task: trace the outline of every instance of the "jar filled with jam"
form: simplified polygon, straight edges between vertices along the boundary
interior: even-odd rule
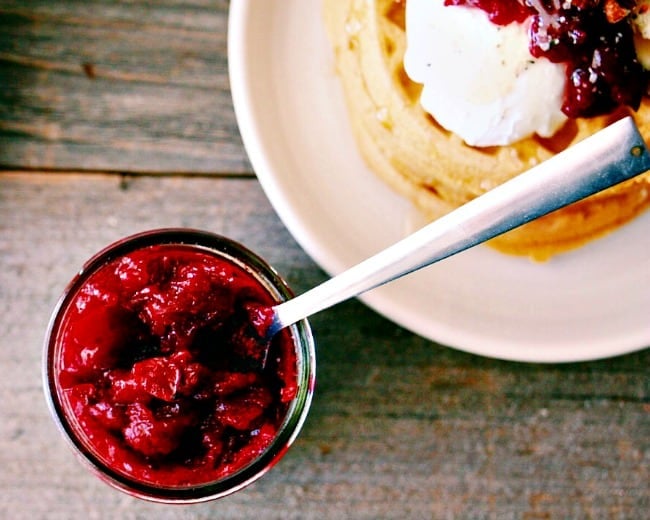
[[[199,502],[225,496],[256,480],[278,461],[296,437],[306,417],[313,392],[315,373],[314,345],[308,322],[302,321],[266,340],[262,331],[271,306],[293,296],[285,283],[264,261],[243,246],[219,235],[188,229],[164,229],[142,233],[117,242],[91,258],[66,289],[52,317],[45,345],[44,376],[47,399],[58,426],[82,460],[108,483],[132,495],[159,502]]]

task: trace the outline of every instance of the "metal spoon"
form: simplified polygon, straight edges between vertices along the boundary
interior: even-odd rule
[[[269,339],[280,330],[298,321],[338,303],[465,250],[551,212],[638,175],[650,169],[650,158],[644,141],[631,117],[627,117],[611,125],[546,161],[451,212],[391,246],[310,290],[296,297],[273,307],[273,320],[265,336]]]

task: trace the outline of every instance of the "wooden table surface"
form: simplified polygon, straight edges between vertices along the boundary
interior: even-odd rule
[[[167,226],[188,226],[219,232],[243,242],[273,263],[299,293],[326,278],[317,265],[301,250],[273,212],[248,162],[233,112],[227,72],[226,33],[229,1],[221,0],[0,0],[0,379],[0,519],[343,518],[597,518],[650,519],[650,417],[649,350],[603,361],[558,365],[523,364],[482,358],[432,343],[398,327],[354,300],[312,318],[318,357],[318,383],[312,409],[301,435],[283,460],[263,479],[229,498],[194,506],[166,506],[133,499],[92,477],[72,455],[48,414],[41,383],[42,344],[50,313],[64,286],[85,259],[113,240],[144,229]]]

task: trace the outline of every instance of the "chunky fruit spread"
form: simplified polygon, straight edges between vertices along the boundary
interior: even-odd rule
[[[175,487],[203,484],[225,478],[255,460],[272,442],[297,391],[297,362],[294,343],[287,332],[278,333],[270,344],[259,341],[249,328],[251,312],[263,327],[269,314],[264,311],[275,302],[270,294],[250,273],[226,259],[196,247],[172,244],[149,246],[110,261],[91,274],[75,294],[62,319],[57,340],[59,344],[58,381],[64,409],[92,452],[114,471],[150,485]]]

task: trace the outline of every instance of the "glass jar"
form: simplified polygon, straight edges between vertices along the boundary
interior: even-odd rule
[[[158,502],[191,503],[219,498],[238,490],[258,479],[281,458],[301,430],[311,402],[315,379],[314,341],[306,319],[276,334],[261,359],[244,351],[251,346],[241,339],[243,327],[227,328],[222,324],[234,319],[229,308],[254,305],[262,309],[293,296],[287,285],[266,262],[240,244],[216,234],[190,229],[161,229],[141,233],[116,242],[92,257],[66,288],[52,316],[45,342],[44,381],[47,400],[57,425],[84,463],[108,483],[134,496]]]

